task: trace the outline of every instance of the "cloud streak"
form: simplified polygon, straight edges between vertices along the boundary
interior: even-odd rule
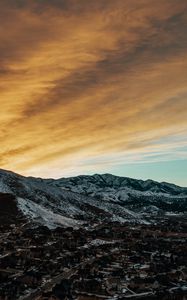
[[[0,84],[1,94],[0,98],[1,108],[0,117],[1,127],[0,136],[1,142],[0,159],[2,168],[7,168],[26,174],[37,174],[45,177],[63,175],[63,170],[82,167],[79,163],[86,166],[89,159],[96,165],[100,156],[106,155],[106,164],[110,164],[110,158],[118,157],[119,152],[121,161],[126,160],[130,162],[129,151],[133,152],[134,157],[140,153],[145,153],[144,157],[148,157],[153,144],[157,144],[157,151],[161,160],[162,149],[167,149],[168,153],[176,151],[176,155],[170,155],[171,159],[180,155],[168,142],[174,135],[185,136],[187,129],[187,86],[187,5],[185,0],[168,0],[160,1],[146,0],[88,1],[82,0],[28,1],[0,1],[0,16],[3,25],[0,31]],[[160,139],[165,139],[165,143],[158,144]],[[55,170],[51,173],[49,167]]]

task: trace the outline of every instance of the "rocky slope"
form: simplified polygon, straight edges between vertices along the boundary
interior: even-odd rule
[[[26,177],[4,170],[0,170],[0,193],[12,195],[15,199],[18,210],[30,220],[46,225],[51,228],[61,225],[66,226],[80,226],[86,222],[105,221],[112,221],[145,223],[149,222],[150,216],[161,213],[179,213],[187,210],[187,188],[183,188],[167,183],[160,183],[150,180],[145,181],[115,176],[109,174],[88,176],[81,176],[70,178],[62,178],[57,180]],[[0,196],[0,210],[2,203]]]
[[[90,196],[101,200],[102,201],[119,204],[121,206],[135,210],[142,211],[153,211],[180,212],[186,211],[187,207],[187,188],[164,182],[160,183],[152,180],[146,180],[146,181],[123,177],[116,176],[109,174],[104,174],[102,175],[96,174],[92,176],[79,176],[71,178],[63,178],[56,180],[49,180],[49,184],[84,195]]]

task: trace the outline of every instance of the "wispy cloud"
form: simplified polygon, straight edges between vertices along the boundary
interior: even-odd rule
[[[0,1],[0,16],[2,20],[0,34],[0,82],[1,94],[0,98],[1,108],[0,115],[1,129],[0,134],[1,144],[0,155],[1,167],[24,173],[50,176],[49,168],[53,168],[53,176],[75,168],[79,171],[90,166],[92,161],[96,166],[102,163],[110,165],[111,159],[117,164],[124,160],[131,163],[135,161],[142,162],[153,160],[172,159],[186,155],[180,137],[185,137],[187,130],[187,85],[187,4],[185,0],[136,0],[128,1],[120,0],[114,1],[110,0],[92,1],[80,0],[28,1]],[[177,135],[180,140],[174,140]]]

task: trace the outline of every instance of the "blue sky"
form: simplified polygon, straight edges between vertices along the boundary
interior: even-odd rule
[[[110,170],[112,173],[117,175],[124,176],[141,179],[152,179],[160,182],[164,181],[177,184],[178,185],[187,187],[187,160],[175,160],[173,161],[166,161],[151,163],[126,164],[123,164],[119,166],[115,167]]]

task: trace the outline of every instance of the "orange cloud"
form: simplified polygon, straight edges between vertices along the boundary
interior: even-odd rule
[[[0,15],[3,25],[0,30],[0,84],[1,92],[0,101],[1,105],[0,118],[1,126],[0,137],[1,141],[0,158],[1,166],[22,173],[50,176],[49,167],[54,167],[53,175],[63,173],[63,169],[71,169],[75,164],[83,166],[87,159],[101,156],[105,154],[109,157],[119,153],[128,154],[129,148],[135,153],[146,152],[154,143],[158,143],[160,151],[163,145],[158,142],[161,138],[185,134],[187,127],[187,89],[186,85],[187,75],[187,5],[185,0],[159,0],[105,1],[70,0],[66,1],[13,1],[0,2]]]

